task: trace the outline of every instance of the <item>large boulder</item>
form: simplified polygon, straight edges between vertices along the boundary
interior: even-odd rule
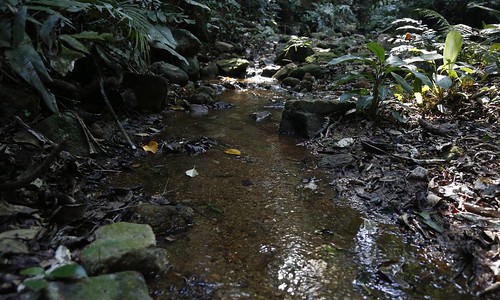
[[[189,80],[188,74],[180,68],[172,64],[164,62],[156,62],[151,65],[152,71],[156,74],[164,77],[169,80],[169,82],[177,84],[183,86],[187,84]]]
[[[294,134],[303,136],[309,138],[311,138],[318,134],[323,127],[325,121],[325,117],[332,114],[337,114],[341,115],[351,109],[355,108],[355,103],[351,102],[340,102],[339,100],[317,99],[305,99],[290,100],[286,102],[279,128],[279,134]]]
[[[186,58],[187,63],[181,60],[178,64],[179,67],[188,75],[189,79],[194,81],[199,79],[200,77],[200,65],[199,61],[195,58],[187,57],[189,58]]]
[[[307,72],[316,78],[322,78],[326,72],[327,71],[325,67],[315,64],[306,64],[302,66],[301,66],[290,71],[291,72],[287,75],[293,77],[300,79],[302,79]]]
[[[95,274],[104,273],[110,271],[114,272],[119,271],[132,270],[144,273],[149,273],[153,271],[166,271],[169,266],[167,255],[165,250],[156,248],[156,239],[152,228],[148,225],[119,222],[113,224],[107,225],[100,228],[95,232],[95,241],[84,248],[81,254],[81,258],[82,264],[89,274]]]
[[[312,55],[315,53],[312,47],[309,43],[296,42],[289,44],[283,48],[278,50],[276,54],[276,61],[279,65],[283,60],[290,60],[294,62],[305,62],[307,57]]]
[[[202,45],[200,41],[197,37],[187,30],[183,29],[173,29],[172,34],[175,39],[177,43],[175,50],[180,54],[186,57],[194,57],[200,52]]]
[[[127,88],[131,89],[135,97],[135,101],[138,108],[148,111],[157,112],[161,111],[164,108],[167,97],[168,87],[168,82],[164,77],[155,75],[126,72],[124,75],[122,85]]]
[[[76,282],[50,282],[46,290],[44,299],[53,300],[63,300],[67,299],[80,300],[96,299],[109,300],[134,299],[152,299],[149,295],[148,288],[143,277],[140,273],[131,271],[117,273],[85,278]]]
[[[282,80],[287,77],[289,77],[289,75],[291,72],[293,70],[297,68],[297,65],[293,63],[289,63],[283,67],[271,77],[280,80]]]
[[[217,64],[223,75],[231,77],[242,77],[246,74],[246,70],[250,64],[248,60],[239,58],[234,58],[230,59],[225,59],[217,61]]]

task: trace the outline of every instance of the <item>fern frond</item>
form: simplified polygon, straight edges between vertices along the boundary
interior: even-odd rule
[[[446,18],[434,10],[422,8],[419,8],[415,10],[421,17],[431,20],[435,21],[437,26],[436,30],[440,32],[446,32],[452,29],[453,27],[446,19]]]

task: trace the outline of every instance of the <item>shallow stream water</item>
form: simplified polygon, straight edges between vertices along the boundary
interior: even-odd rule
[[[157,173],[133,179],[142,183],[152,193],[166,192],[169,198],[192,207],[195,211],[194,225],[186,233],[159,242],[160,246],[168,250],[173,267],[168,276],[159,276],[149,284],[157,299],[388,299],[467,299],[471,297],[451,280],[453,273],[445,263],[432,259],[424,249],[418,249],[407,243],[395,225],[379,223],[367,218],[350,206],[349,200],[336,198],[325,173],[316,168],[316,158],[305,149],[296,145],[300,139],[276,134],[282,110],[271,107],[284,101],[284,94],[268,90],[229,90],[220,95],[219,100],[235,105],[230,109],[214,111],[202,116],[195,116],[182,112],[168,113],[165,118],[167,129],[162,135],[163,139],[207,136],[214,139],[219,143],[203,154],[189,156],[185,154],[152,156],[147,159],[148,164],[158,169]],[[259,123],[252,118],[252,112],[269,111],[272,115]],[[235,148],[241,151],[240,157],[223,153],[226,148]],[[184,173],[194,166],[200,175],[191,178]]]

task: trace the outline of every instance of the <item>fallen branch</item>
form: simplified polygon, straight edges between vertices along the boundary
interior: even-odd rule
[[[419,125],[425,130],[433,134],[439,135],[442,136],[447,136],[451,135],[451,131],[443,128],[443,127],[436,125],[432,124],[429,122],[421,118],[419,118],[418,121]]]
[[[476,205],[464,202],[462,204],[464,208],[465,209],[469,212],[488,217],[500,218],[500,211],[496,209],[492,208],[483,207]]]
[[[108,108],[112,115],[117,125],[124,136],[128,144],[131,146],[132,150],[136,150],[137,148],[132,142],[129,137],[127,133],[119,121],[117,116],[105,92],[104,85],[104,81],[101,76],[100,78],[100,82],[99,83],[101,95],[102,95]]]
[[[62,141],[53,148],[51,152],[44,160],[39,166],[32,170],[29,169],[24,173],[18,176],[17,180],[0,184],[0,189],[6,190],[9,189],[18,189],[26,186],[30,184],[34,180],[39,177],[44,173],[48,171],[49,168],[54,161],[58,156],[63,149],[66,143],[66,136]]]

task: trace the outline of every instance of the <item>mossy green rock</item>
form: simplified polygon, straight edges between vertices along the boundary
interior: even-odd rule
[[[85,156],[89,154],[88,145],[84,132],[80,124],[74,115],[70,112],[64,112],[59,115],[55,114],[45,119],[35,126],[35,129],[39,131],[55,143],[61,142],[65,136],[67,136],[65,149],[74,155]]]
[[[223,75],[229,76],[232,77],[241,77],[245,75],[246,74],[246,70],[250,64],[248,60],[244,59],[237,58],[233,58],[231,59],[226,59],[217,61],[217,64]]]
[[[289,74],[289,77],[294,77],[300,79],[302,79],[305,74],[308,73],[312,75],[317,78],[321,78],[326,72],[326,71],[325,67],[320,66],[316,64],[307,64],[292,70]]]
[[[148,288],[143,277],[140,273],[131,271],[116,273],[86,278],[77,282],[51,282],[46,290],[46,299],[53,300],[64,300],[68,299],[77,300],[93,300],[97,299],[102,300],[140,299],[152,299],[149,295]]]
[[[119,222],[99,228],[95,233],[95,241],[83,249],[81,256],[81,260],[84,267],[89,274],[94,274],[105,273],[111,271],[116,271],[133,270],[145,273],[153,271],[157,271],[158,253],[156,246],[156,240],[152,229],[149,225]]]

